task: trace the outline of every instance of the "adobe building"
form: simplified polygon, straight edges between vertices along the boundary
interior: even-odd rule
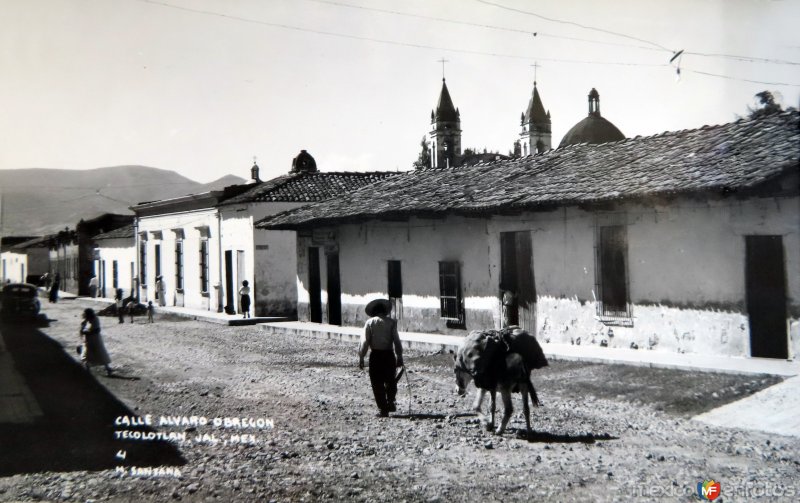
[[[391,298],[400,330],[467,335],[468,331],[517,324],[534,331],[542,341],[734,356],[794,358],[800,349],[800,113],[788,112],[721,125],[593,144],[582,141],[532,156],[456,168],[411,171],[340,198],[314,204],[262,220],[256,229],[297,231],[298,316],[299,320],[360,327],[365,322],[364,305],[378,296]]]

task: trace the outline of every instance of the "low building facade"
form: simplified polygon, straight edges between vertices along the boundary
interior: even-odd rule
[[[298,231],[298,316],[300,320],[357,326],[365,322],[364,305],[377,296],[390,298],[401,330],[453,334],[513,324],[532,330],[545,342],[652,350],[790,359],[800,352],[800,188],[798,115],[795,111],[760,119],[598,145],[575,145],[526,158],[455,169],[418,170],[356,194],[348,201],[329,201],[264,220],[257,227],[274,230],[291,229]]]
[[[123,298],[136,297],[138,281],[136,271],[136,254],[133,223],[127,226],[93,237],[96,244],[94,252],[94,269],[98,282],[98,297],[114,298],[117,289],[121,289]]]

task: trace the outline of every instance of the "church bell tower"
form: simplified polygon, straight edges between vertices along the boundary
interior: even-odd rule
[[[551,149],[551,119],[549,111],[545,111],[544,107],[537,88],[536,81],[534,81],[533,92],[527,108],[521,117],[521,126],[520,141],[522,149],[521,155],[525,156],[544,152]]]
[[[431,130],[429,134],[429,138],[431,153],[431,167],[436,168],[458,166],[461,155],[461,140],[460,113],[453,103],[443,77],[441,91],[436,109],[431,112]]]

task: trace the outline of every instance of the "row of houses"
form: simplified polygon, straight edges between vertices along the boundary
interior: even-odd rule
[[[535,332],[544,341],[739,356],[793,358],[800,348],[800,118],[795,111],[722,125],[596,144],[575,144],[523,157],[455,167],[449,165],[405,172],[338,173],[317,171],[315,160],[304,150],[294,160],[288,174],[263,182],[253,165],[250,183],[172,199],[141,203],[132,207],[133,217],[106,216],[80,224],[50,241],[50,272],[60,271],[70,290],[88,294],[88,278],[97,273],[103,297],[118,287],[143,302],[155,299],[158,276],[166,285],[166,305],[234,314],[239,311],[238,289],[244,279],[250,282],[256,316],[287,316],[308,322],[359,327],[365,320],[364,305],[377,296],[390,298],[401,330],[456,334],[515,323]]]

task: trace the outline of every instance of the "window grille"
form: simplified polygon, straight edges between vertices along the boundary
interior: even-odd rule
[[[460,271],[460,267],[458,262],[439,262],[440,303],[441,311],[441,317],[446,320],[463,324],[465,320],[462,296],[461,292]]]
[[[183,270],[183,241],[177,240],[175,244],[175,259],[176,281],[176,290],[183,290],[184,286],[183,281],[184,277]]]
[[[199,254],[200,264],[200,284],[202,293],[208,293],[209,289],[209,263],[208,258],[209,252],[207,239],[202,239],[200,242]]]
[[[147,252],[146,254],[147,246],[147,241],[140,241],[139,246],[140,244],[140,284],[145,288],[147,284]]]

